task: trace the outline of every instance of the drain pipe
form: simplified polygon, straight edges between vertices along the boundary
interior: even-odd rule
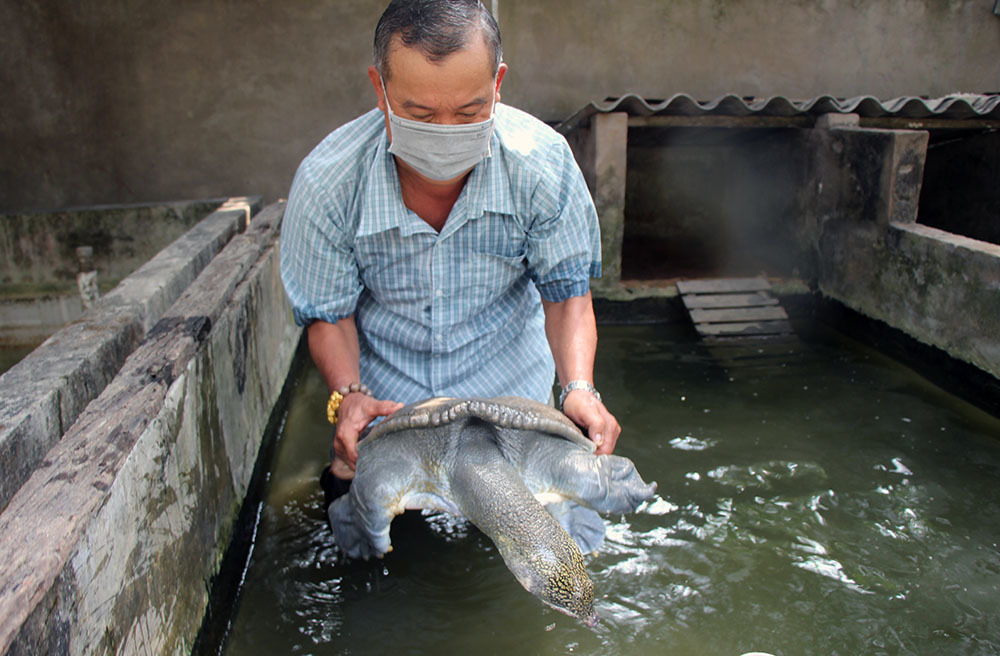
[[[76,252],[79,268],[77,279],[78,287],[84,309],[89,310],[99,298],[99,292],[97,282],[97,273],[93,258],[93,248],[90,246],[81,246],[76,248]]]

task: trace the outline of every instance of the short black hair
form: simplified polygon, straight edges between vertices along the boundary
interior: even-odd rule
[[[398,34],[405,46],[418,48],[432,61],[438,61],[465,47],[475,27],[480,29],[493,56],[493,74],[498,71],[502,56],[500,31],[495,19],[480,0],[393,0],[382,14],[376,28],[374,42],[374,65],[383,79],[389,79],[388,56],[393,37]]]

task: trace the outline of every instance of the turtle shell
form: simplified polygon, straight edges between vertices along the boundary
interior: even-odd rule
[[[526,398],[511,396],[489,398],[465,398],[435,397],[405,406],[368,430],[365,441],[376,439],[380,436],[404,430],[428,428],[444,425],[466,418],[476,418],[503,428],[541,432],[566,439],[592,452],[596,449],[595,444],[584,435],[577,426],[562,413],[552,407]]]

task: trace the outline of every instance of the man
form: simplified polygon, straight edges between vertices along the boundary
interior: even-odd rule
[[[337,421],[331,474],[342,481],[353,477],[359,433],[372,421],[414,401],[433,396],[521,395],[543,402],[551,400],[554,364],[563,388],[562,410],[596,442],[598,453],[612,453],[621,428],[591,385],[597,337],[588,278],[600,275],[600,243],[596,214],[584,181],[563,138],[531,116],[498,103],[504,74],[497,23],[478,0],[393,0],[376,27],[374,62],[368,72],[379,106],[333,132],[301,163],[291,190],[282,229],[281,272],[297,323],[306,326],[310,353],[331,392],[331,411]]]

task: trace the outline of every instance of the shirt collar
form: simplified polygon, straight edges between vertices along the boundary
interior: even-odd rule
[[[432,228],[403,205],[397,170],[393,156],[387,151],[390,143],[383,123],[379,128],[382,132],[366,176],[362,176],[361,208],[357,232],[359,237],[398,228],[405,237],[421,232],[433,232]],[[499,111],[491,141],[492,155],[481,162],[474,168],[441,234],[448,235],[467,221],[479,218],[486,212],[515,214],[515,206],[510,190],[501,138],[498,134],[502,129]]]
[[[380,124],[381,136],[378,140],[374,156],[370,161],[367,173],[361,176],[360,205],[360,214],[357,232],[358,236],[371,235],[397,228],[407,235],[423,231],[423,227],[432,232],[432,228],[408,211],[402,201],[400,186],[393,156],[388,153],[388,139],[384,124]]]

